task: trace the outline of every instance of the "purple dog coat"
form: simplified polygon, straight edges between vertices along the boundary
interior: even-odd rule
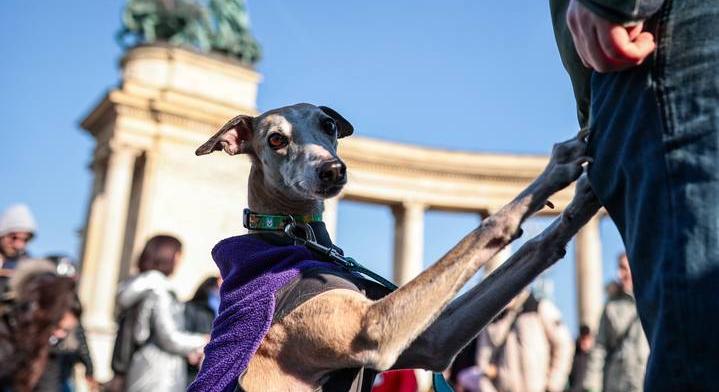
[[[271,326],[275,309],[275,295],[278,290],[292,281],[304,270],[316,267],[327,267],[333,264],[320,261],[307,249],[301,246],[282,246],[272,245],[251,235],[229,237],[221,241],[213,248],[212,255],[223,277],[219,314],[214,322],[210,341],[204,350],[205,358],[198,376],[187,390],[193,392],[232,392],[237,384],[238,378],[246,369],[250,360]]]

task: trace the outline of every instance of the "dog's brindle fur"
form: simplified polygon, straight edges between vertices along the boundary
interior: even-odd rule
[[[373,301],[354,291],[339,289],[327,291],[303,303],[281,320],[273,324],[250,363],[242,381],[244,390],[274,390],[311,391],[319,386],[324,376],[336,369],[364,367],[380,370],[395,368],[420,368],[438,371],[445,369],[460,350],[518,293],[537,275],[564,255],[564,248],[571,238],[600,208],[585,178],[580,179],[574,199],[561,215],[539,236],[528,242],[501,267],[482,282],[462,296],[452,301],[459,290],[483,265],[520,234],[520,223],[544,206],[548,198],[580,177],[583,169],[586,133],[581,132],[577,137],[554,146],[550,161],[539,177],[505,207],[486,219],[438,261],[411,281],[380,300]],[[298,104],[266,112],[258,117],[242,116],[235,117],[196,152],[200,155],[222,149],[232,155],[240,153],[249,154],[252,160],[249,188],[249,208],[258,213],[306,214],[323,212],[323,199],[337,195],[346,181],[344,165],[336,154],[337,139],[351,134],[353,130],[349,122],[332,109],[305,104]],[[286,141],[273,133],[282,133]]]

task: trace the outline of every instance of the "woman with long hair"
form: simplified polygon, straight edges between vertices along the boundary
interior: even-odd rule
[[[169,279],[180,257],[182,248],[181,242],[175,237],[167,235],[158,235],[150,239],[146,244],[138,260],[139,274],[121,285],[118,291],[117,306],[120,313],[133,309],[135,313],[130,335],[133,345],[125,380],[125,391],[130,392],[167,392],[184,391],[186,384],[186,372],[185,357],[190,356],[196,357],[208,340],[208,335],[184,332],[184,306],[177,298],[171,287]]]
[[[9,292],[0,296],[0,391],[29,392],[34,389],[47,363],[50,337],[66,312],[70,309],[74,294],[75,282],[70,278],[57,274],[54,264],[46,260],[27,260],[19,265],[9,283]]]

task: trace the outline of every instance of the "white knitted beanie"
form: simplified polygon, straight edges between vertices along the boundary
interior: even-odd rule
[[[8,207],[0,217],[0,236],[3,236],[9,233],[16,232],[26,232],[30,233],[34,236],[37,229],[36,223],[30,210],[25,204],[16,204]]]

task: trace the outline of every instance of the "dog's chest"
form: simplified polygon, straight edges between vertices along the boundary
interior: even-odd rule
[[[388,294],[389,290],[373,282],[360,278],[355,275],[329,267],[325,269],[320,268],[303,272],[300,277],[277,292],[273,324],[250,362],[241,383],[249,391],[255,390],[250,386],[270,385],[277,386],[277,390],[339,392],[358,392],[371,389],[372,381],[376,373],[372,371],[364,371],[358,368],[346,369],[338,369],[322,375],[317,373],[312,360],[297,342],[293,342],[288,331],[289,327],[282,322],[289,313],[310,299],[329,290],[344,289],[360,292],[371,299],[378,299]]]

